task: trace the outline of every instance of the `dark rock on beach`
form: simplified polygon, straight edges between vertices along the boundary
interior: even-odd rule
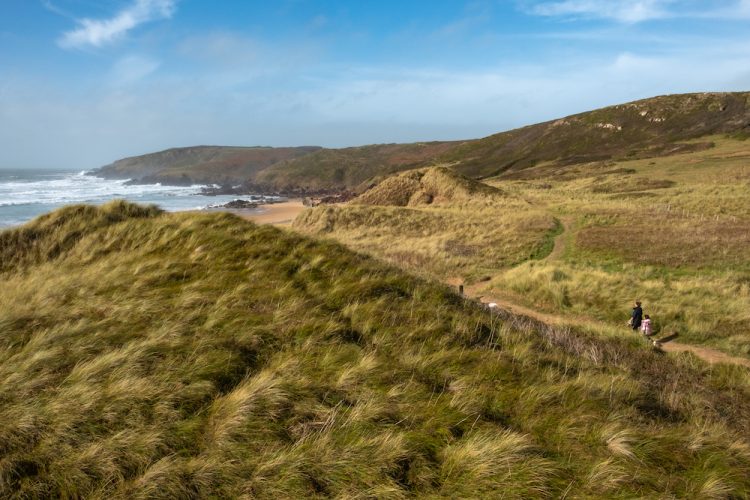
[[[246,200],[237,199],[219,206],[217,208],[240,209],[253,209],[258,207],[257,203]]]

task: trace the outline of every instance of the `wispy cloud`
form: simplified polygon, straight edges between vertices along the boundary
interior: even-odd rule
[[[42,0],[41,3],[44,8],[51,12],[60,16],[65,17],[71,19],[75,19],[75,17],[70,14],[65,10],[59,7],[50,0]]]
[[[58,41],[58,45],[64,48],[100,47],[113,42],[121,38],[131,30],[142,24],[155,20],[171,18],[176,8],[177,0],[136,0],[133,4],[122,10],[112,17],[107,19],[95,19],[83,18],[77,20],[78,27],[63,34]]]
[[[153,59],[148,57],[136,55],[131,55],[119,59],[114,65],[111,72],[112,82],[115,86],[123,86],[133,84],[145,78],[157,70],[160,65],[159,61]]]
[[[750,17],[750,0],[717,0],[710,2],[706,2],[694,0],[679,1],[673,0],[559,0],[528,3],[524,4],[527,12],[538,16],[573,18],[605,19],[627,24],[632,24],[652,20],[671,18],[705,18],[728,19],[746,19]]]
[[[662,18],[669,15],[668,4],[673,4],[672,0],[565,0],[553,2],[545,2],[534,5],[530,10],[533,14],[544,16],[584,17],[610,19],[626,23],[635,23],[648,20]]]

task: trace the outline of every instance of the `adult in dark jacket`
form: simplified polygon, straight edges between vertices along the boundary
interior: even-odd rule
[[[637,331],[640,327],[642,323],[643,313],[640,301],[636,301],[632,311],[631,319],[629,323],[632,329]]]

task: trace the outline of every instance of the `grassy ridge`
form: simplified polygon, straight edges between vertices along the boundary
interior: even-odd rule
[[[711,345],[734,355],[750,355],[750,257],[747,251],[750,240],[749,143],[714,135],[710,139],[716,146],[710,150],[655,159],[581,165],[572,172],[549,172],[533,181],[491,181],[496,185],[528,200],[533,205],[546,205],[551,213],[570,221],[566,252],[554,262],[531,262],[500,272],[492,282],[494,288],[530,305],[547,310],[592,317],[616,324],[624,322],[627,303],[640,296],[662,332],[680,332],[683,341]]]
[[[124,179],[130,178],[152,183],[159,182],[172,184],[233,183],[240,183],[250,180],[261,170],[283,161],[304,156],[320,149],[319,147],[293,147],[287,148],[251,147],[195,146],[184,148],[176,148],[149,154],[122,159],[97,169],[96,174],[107,178]]]
[[[463,275],[477,278],[500,267],[514,265],[543,254],[556,230],[556,221],[542,210],[530,209],[527,202],[517,196],[508,196],[504,191],[467,178],[444,167],[434,167],[400,174],[386,179],[344,206],[321,206],[305,212],[294,221],[294,228],[304,233],[334,238],[354,248],[380,257],[412,272],[447,278]]]
[[[417,279],[332,243],[316,242],[223,214],[161,214],[120,202],[98,208],[72,206],[0,235],[5,253],[15,244],[18,265],[3,267],[0,309],[0,495],[5,498],[93,497],[148,498],[382,496],[483,497],[501,494],[510,498],[671,496],[717,498],[744,495],[750,488],[750,382],[746,371],[726,366],[709,369],[688,357],[664,359],[629,342],[548,327],[508,315],[494,315],[441,286]],[[33,233],[35,246],[23,244]]]
[[[455,146],[456,142],[428,142],[409,144],[384,144],[338,149],[324,149],[303,157],[282,162],[260,172],[254,180],[257,184],[283,189],[293,189],[300,188],[324,190],[345,188],[363,190],[372,180],[402,171],[432,164],[437,157]]]
[[[525,170],[550,161],[558,171],[567,166],[595,161],[661,156],[704,149],[711,144],[688,141],[713,134],[728,133],[746,136],[750,125],[750,92],[734,93],[711,93],[662,96],[596,110],[497,134],[458,146],[441,157],[443,161],[454,163],[453,168],[468,176],[485,178],[502,174],[509,177],[521,174]]]
[[[408,144],[385,144],[339,149],[325,149],[317,147],[278,148],[262,147],[229,147],[203,146],[174,149],[120,160],[96,170],[97,175],[112,178],[128,178],[139,179],[143,182],[159,182],[175,184],[206,183],[248,184],[258,190],[317,191],[363,188],[362,184],[373,178],[431,163],[435,158],[455,145],[449,141]]]
[[[443,164],[471,178],[485,178],[501,174],[510,179],[530,175],[525,171],[544,165],[558,170],[594,161],[656,157],[711,148],[710,141],[692,141],[713,134],[729,134],[746,138],[750,132],[750,92],[670,95],[613,106],[493,135],[477,140],[404,144],[383,144],[337,149],[324,149],[316,147],[284,148],[238,148],[204,147],[180,148],[121,160],[98,170],[100,175],[116,178],[145,178],[150,182],[167,182],[181,184],[192,182],[247,183],[256,189],[298,192],[317,190],[363,189],[391,174],[407,170]]]
[[[678,332],[684,342],[709,345],[733,355],[750,356],[750,191],[750,142],[724,136],[710,136],[699,140],[711,142],[713,148],[656,158],[616,161],[597,161],[561,168],[552,162],[485,181],[496,190],[458,196],[443,196],[440,202],[425,204],[425,193],[452,193],[450,185],[466,178],[442,176],[440,189],[429,191],[419,182],[420,170],[387,179],[352,202],[361,206],[320,207],[300,215],[294,226],[302,231],[335,239],[414,272],[440,279],[461,277],[471,281],[490,278],[485,293],[548,312],[565,314],[572,320],[591,318],[622,327],[627,319],[631,301],[641,298],[662,333]],[[557,221],[565,221],[569,229],[560,237],[565,251],[547,259],[562,228]]]

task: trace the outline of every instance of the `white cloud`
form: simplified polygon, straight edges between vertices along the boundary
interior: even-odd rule
[[[750,0],[739,0],[737,1],[725,6],[712,9],[705,13],[702,17],[739,20],[744,20],[750,18]]]
[[[610,19],[625,23],[635,23],[653,19],[668,17],[667,5],[673,0],[563,0],[563,1],[539,3],[531,8],[531,12],[538,15],[547,16],[586,17]]]
[[[248,37],[239,34],[227,32],[215,32],[209,34],[192,36],[187,38],[180,43],[178,50],[181,55],[193,59],[220,65],[247,65],[258,61],[262,49],[257,41]]]
[[[133,4],[118,13],[113,17],[106,19],[93,19],[85,18],[77,20],[79,26],[75,29],[64,33],[58,41],[59,45],[64,48],[82,48],[88,46],[99,47],[113,42],[123,37],[127,32],[144,23],[160,19],[166,19],[172,16],[176,8],[177,0],[136,0]]]
[[[541,16],[554,17],[607,19],[626,24],[633,24],[646,21],[669,18],[709,18],[733,20],[750,18],[750,0],[717,0],[710,2],[705,2],[698,0],[685,0],[681,1],[673,0],[559,0],[536,2],[530,5],[526,3],[528,13]]]
[[[152,58],[135,55],[131,55],[119,59],[114,65],[111,75],[114,85],[119,86],[132,84],[141,80],[151,74],[159,68],[160,63]]]

